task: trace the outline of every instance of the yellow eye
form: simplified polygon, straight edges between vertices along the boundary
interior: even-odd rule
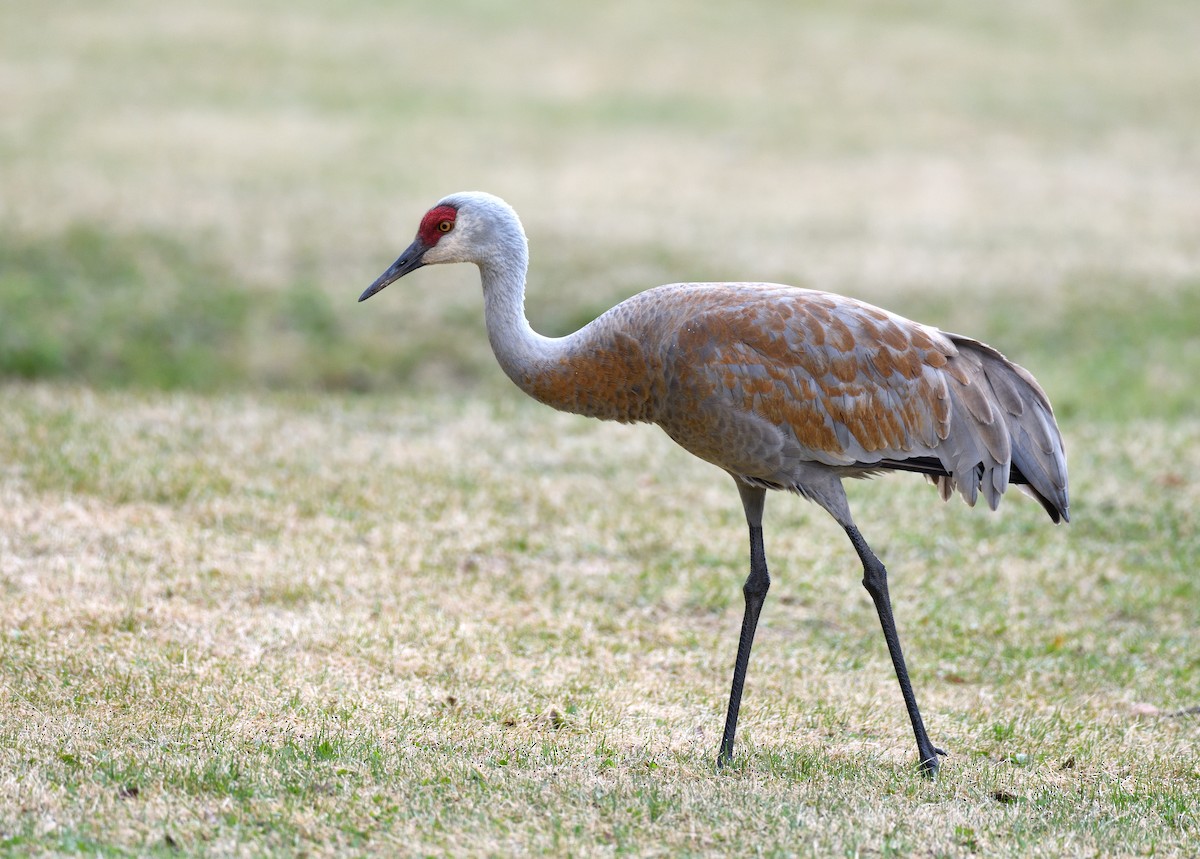
[[[447,233],[451,231],[453,227],[453,222],[449,220],[443,220],[438,223],[437,228],[441,233]]]

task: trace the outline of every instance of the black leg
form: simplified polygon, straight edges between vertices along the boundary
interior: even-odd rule
[[[856,527],[852,525],[846,527],[846,531],[856,550],[864,567],[863,585],[873,599],[883,630],[884,635],[914,732],[920,757],[922,771],[931,777],[936,775],[939,765],[938,755],[945,755],[944,751],[933,746],[927,735],[913,692],[895,625],[887,583],[887,573],[883,564],[874,554]]]
[[[743,588],[745,606],[725,726],[717,763],[719,768],[732,761],[734,742],[743,688],[751,649],[760,613],[770,584],[770,580],[766,564],[761,525],[762,490],[758,490],[757,515],[752,515],[751,503],[747,503],[747,514],[750,521],[751,570]],[[747,492],[743,491],[743,500],[747,502]]]

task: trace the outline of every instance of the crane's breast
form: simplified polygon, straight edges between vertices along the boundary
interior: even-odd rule
[[[603,318],[574,336],[579,339],[574,348],[548,361],[519,383],[534,398],[558,409],[601,419],[625,422],[651,421],[655,418],[666,387],[659,358],[655,350],[649,349],[643,339]]]

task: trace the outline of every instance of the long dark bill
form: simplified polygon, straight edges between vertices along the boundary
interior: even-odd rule
[[[360,295],[358,302],[364,301],[405,275],[425,265],[423,257],[428,248],[418,237],[379,278]]]

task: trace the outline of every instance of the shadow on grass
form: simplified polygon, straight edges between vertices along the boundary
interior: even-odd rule
[[[253,387],[356,391],[414,388],[469,389],[505,383],[491,357],[475,305],[452,306],[427,308],[437,324],[420,324],[393,311],[363,313],[350,295],[336,302],[316,282],[300,279],[284,290],[244,281],[196,245],[152,234],[113,234],[98,226],[76,226],[54,237],[0,236],[0,378],[70,380],[100,387],[212,390]],[[989,341],[1032,370],[1047,389],[1061,418],[1124,419],[1132,416],[1176,418],[1198,413],[1192,382],[1200,373],[1200,289],[1187,285],[1151,292],[1143,284],[1106,282],[1101,278],[1085,284],[1062,283],[1053,312],[1040,312],[1038,295],[1003,295],[967,308],[978,323],[963,332]],[[533,313],[551,334],[573,330],[607,308],[585,297],[591,289],[545,300],[535,295]],[[955,328],[955,310],[929,306],[917,296],[905,309],[917,318]],[[629,253],[644,270],[673,270],[678,262],[655,257],[655,248],[632,248]],[[537,276],[571,280],[588,261],[549,261]]]

